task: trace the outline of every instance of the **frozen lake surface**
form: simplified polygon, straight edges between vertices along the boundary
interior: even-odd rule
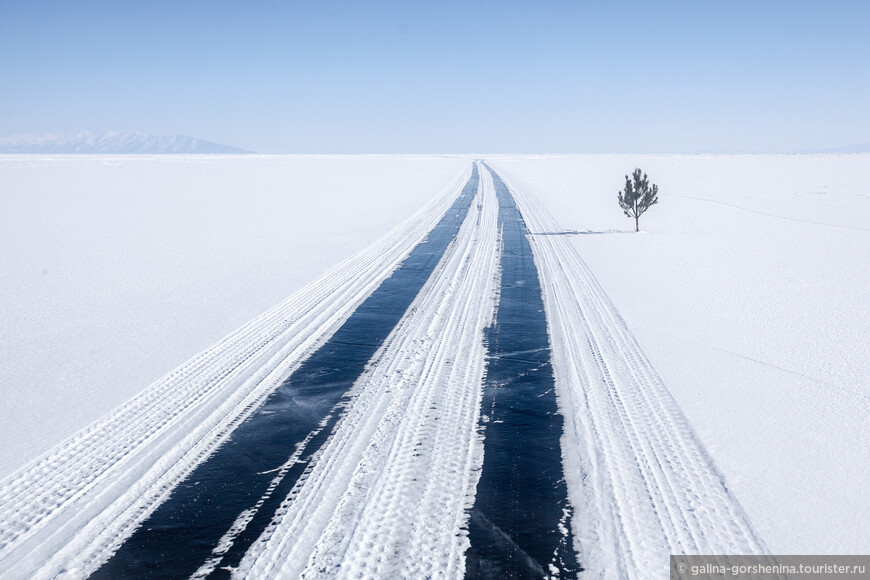
[[[870,192],[864,184],[870,155],[800,156],[487,156],[487,161],[509,187],[525,223],[538,274],[552,357],[555,400],[564,483],[574,517],[557,520],[557,537],[570,538],[580,566],[591,572],[634,577],[653,560],[666,570],[668,553],[861,553],[869,541],[864,484],[870,471],[870,358]],[[11,577],[82,575],[100,567],[206,458],[227,441],[311,355],[341,328],[438,223],[473,172],[471,159],[458,156],[286,156],[146,157],[0,156],[2,297],[3,408],[0,461],[0,567]],[[487,434],[497,434],[488,405],[487,346],[505,291],[498,291],[510,240],[499,223],[499,181],[482,170],[476,200],[427,281],[351,387],[337,415],[315,421],[315,432],[332,422],[313,456],[291,456],[301,474],[290,490],[278,490],[268,526],[249,550],[231,557],[241,575],[464,575],[472,507],[487,478]],[[633,167],[641,167],[660,188],[660,203],[641,218],[639,235],[616,204],[616,193]],[[245,511],[232,523],[199,573],[213,572],[254,517]]]

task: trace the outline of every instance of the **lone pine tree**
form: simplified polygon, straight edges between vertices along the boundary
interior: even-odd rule
[[[650,207],[658,202],[657,196],[658,188],[655,184],[650,185],[648,176],[637,167],[629,178],[626,174],[626,182],[624,190],[620,191],[618,195],[619,203],[626,216],[635,218],[636,231],[639,231],[639,217]]]

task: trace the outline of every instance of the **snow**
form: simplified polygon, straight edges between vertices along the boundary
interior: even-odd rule
[[[250,550],[238,570],[239,577],[324,578],[405,578],[460,577],[464,572],[464,554],[467,547],[467,511],[473,503],[483,452],[477,432],[486,352],[482,338],[484,329],[492,323],[499,276],[497,206],[493,182],[482,170],[480,206],[472,205],[463,227],[423,289],[352,390],[353,402],[311,470],[298,482],[270,529]]]
[[[566,236],[607,293],[741,503],[758,534],[772,553],[863,553],[870,542],[870,502],[866,502],[866,482],[870,476],[870,333],[870,194],[865,177],[870,165],[870,155],[814,155],[810,156],[574,156],[492,157],[492,165],[532,192],[566,230],[582,233]],[[639,220],[645,235],[633,234],[633,221],[623,216],[616,200],[624,176],[640,166],[660,188],[660,202]]]
[[[9,473],[143,390],[150,383],[280,301],[416,212],[469,164],[456,158],[415,156],[398,157],[140,156],[0,156],[1,207],[0,216],[0,351],[5,366],[0,385],[4,403],[0,416],[0,477]]]
[[[180,366],[125,403],[0,482],[0,568],[15,578],[82,577],[95,570],[198,464],[202,462],[315,348],[330,336],[430,230],[451,203],[470,168],[466,167],[420,210],[363,250],[337,265],[281,303]]]
[[[559,405],[566,418],[563,450],[576,544],[588,571],[652,578],[665,569],[669,552],[863,553],[870,542],[865,484],[870,474],[870,225],[869,155],[804,156],[491,156],[486,159],[512,188],[530,229],[547,311]],[[249,412],[354,310],[440,218],[471,171],[469,159],[431,156],[0,157],[3,208],[0,231],[2,353],[8,369],[0,384],[4,399],[0,492],[0,565],[12,577],[81,576],[94,569]],[[491,180],[481,177],[481,199],[425,287],[353,389],[339,423],[267,531],[242,562],[242,572],[300,574],[462,575],[465,518],[481,463],[481,442],[476,432],[484,359],[482,332],[492,319],[499,247]],[[660,203],[641,217],[641,235],[622,214],[615,197],[627,173],[639,165],[660,188]]]
[[[536,199],[515,182],[509,184],[531,232],[538,232],[531,241],[542,282],[542,291],[552,345],[552,358],[559,408],[565,419],[562,448],[569,498],[578,516],[572,522],[578,559],[590,576],[659,577],[667,574],[668,554],[764,554],[764,546],[678,406],[590,270],[583,263],[567,237],[557,234],[558,226]]]

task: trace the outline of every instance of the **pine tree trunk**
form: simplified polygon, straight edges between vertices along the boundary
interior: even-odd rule
[[[636,222],[636,232],[639,232],[639,216],[635,216]]]

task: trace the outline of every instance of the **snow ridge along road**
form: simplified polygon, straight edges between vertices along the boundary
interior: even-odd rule
[[[98,567],[169,494],[173,488],[220,445],[312,351],[325,342],[430,231],[453,202],[471,172],[471,166],[445,187],[437,198],[370,247],[347,259],[317,280],[153,384],[135,398],[0,482],[0,576],[13,578],[83,577]]]
[[[580,563],[591,577],[660,578],[669,576],[667,554],[761,554],[767,552],[723,478],[606,294],[565,236],[533,234],[561,231],[555,221],[531,194],[507,176],[506,180],[533,235],[531,241],[541,279],[553,351],[552,356],[559,407],[566,420],[562,447],[569,497],[577,515],[572,525]]]
[[[486,353],[482,333],[492,322],[498,283],[499,255],[496,202],[491,179],[481,170],[480,203],[472,208],[459,234],[409,310],[350,393],[354,401],[304,477],[297,484],[266,534],[250,549],[235,575],[241,578],[459,578],[464,572],[464,554],[469,544],[465,530],[482,460],[482,444],[477,430]]]

